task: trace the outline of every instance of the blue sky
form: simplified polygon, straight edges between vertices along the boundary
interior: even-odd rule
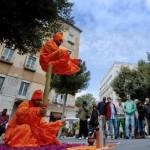
[[[98,99],[99,85],[101,80],[104,76],[109,68],[110,68],[114,61],[121,61],[125,62],[136,63],[140,59],[146,59],[146,52],[150,50],[150,0],[71,0],[74,2],[73,15],[75,18],[76,25],[83,31],[81,35],[80,46],[80,58],[86,61],[87,68],[91,73],[91,80],[87,89],[79,94],[78,95],[86,93],[92,93]]]

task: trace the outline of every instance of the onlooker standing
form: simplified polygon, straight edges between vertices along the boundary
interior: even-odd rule
[[[96,127],[97,127],[99,123],[98,122],[98,111],[96,106],[94,105],[93,104],[93,108],[92,112],[89,123],[89,129],[91,133]]]
[[[125,139],[125,114],[123,110],[123,103],[122,103],[120,98],[118,98],[118,101],[116,105],[117,113],[117,125],[118,133],[118,137],[122,138],[123,136]],[[120,131],[120,127],[122,130],[123,131]]]
[[[105,114],[105,109],[106,101],[106,97],[103,97],[103,100],[98,103],[97,107],[99,114],[99,116],[104,116]]]
[[[144,130],[144,120],[145,112],[143,103],[140,101],[139,102],[137,106],[138,116],[138,129],[140,137],[144,138],[144,133],[145,135]]]
[[[97,106],[98,111],[99,115],[99,116],[103,121],[103,127],[105,135],[106,136],[107,136],[106,129],[106,123],[105,110],[106,101],[106,97],[103,97],[102,101],[99,102]]]
[[[145,116],[147,129],[147,135],[150,136],[150,99],[148,98],[146,98],[145,101],[144,109],[145,111]]]
[[[89,112],[88,114],[87,103],[86,101],[83,101],[82,105],[79,109],[79,112],[78,112],[80,120],[79,125],[79,139],[81,139],[83,134],[84,138],[86,138],[88,135],[88,130],[87,123]]]
[[[138,110],[136,109],[135,114],[135,137],[136,139],[139,135],[139,122],[138,119],[139,121],[138,117],[139,119]],[[137,99],[135,99],[136,108],[137,108],[139,104],[140,101]]]
[[[9,119],[9,116],[7,114],[7,109],[3,109],[3,110],[0,114],[0,137],[5,131],[6,125]]]
[[[110,133],[110,135],[112,139],[115,138],[116,140],[117,136],[117,124],[116,117],[117,111],[115,106],[112,102],[112,100],[109,96],[107,99],[107,101],[108,101],[105,106],[105,113],[106,119],[108,123],[108,129]]]
[[[128,140],[129,136],[129,125],[131,125],[131,134],[132,138],[134,138],[135,124],[135,119],[136,105],[134,101],[132,100],[131,99],[130,95],[127,95],[127,100],[124,104],[124,108],[123,106],[125,114],[125,119],[126,133],[126,137]]]

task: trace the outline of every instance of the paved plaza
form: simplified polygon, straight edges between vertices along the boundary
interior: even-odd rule
[[[121,142],[117,144],[117,146],[116,150],[150,150],[150,139],[134,139],[132,140],[122,140],[118,141]]]
[[[127,139],[115,140],[108,140],[105,142],[112,143],[116,143],[116,150],[150,150],[150,139],[146,138],[148,139],[131,139],[125,140]],[[62,139],[62,142],[69,143],[82,143],[87,144],[87,141],[85,140],[80,140],[73,138],[66,138]]]
[[[116,143],[116,150],[150,150],[150,137],[148,140],[148,138],[146,139],[131,139],[125,140],[127,139],[115,140],[108,140],[105,142],[110,143]],[[87,140],[83,140],[85,139],[80,140],[73,138],[64,138],[60,140],[63,142],[62,143],[72,144],[70,143],[79,144],[83,144],[87,145]],[[1,139],[0,142],[1,143],[3,143]]]

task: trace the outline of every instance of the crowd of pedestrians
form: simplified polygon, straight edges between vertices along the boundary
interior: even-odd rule
[[[112,139],[123,138],[129,139],[130,137],[133,138],[143,138],[146,136],[150,136],[150,99],[148,98],[145,99],[145,102],[144,102],[140,100],[132,100],[130,96],[131,95],[127,95],[125,103],[124,101],[123,103],[119,97],[115,103],[114,104],[112,100],[109,96],[108,98],[104,97],[102,101],[98,103],[97,110],[98,108],[99,115],[104,117],[106,121],[105,130],[104,128],[106,137],[110,136]]]
[[[87,138],[89,133],[93,131],[99,124],[99,118],[103,117],[104,124],[104,128],[105,138],[110,137],[111,139],[124,138],[128,139],[131,138],[145,138],[146,136],[150,137],[150,99],[146,97],[145,101],[139,100],[138,99],[134,100],[131,99],[130,95],[126,95],[126,100],[123,103],[122,99],[118,98],[118,99],[114,101],[109,97],[104,97],[97,105],[93,105],[93,108],[91,113],[89,113],[88,107],[88,103],[84,100],[78,112],[79,122],[79,133],[78,138],[82,140],[82,137],[86,139]],[[0,114],[0,137],[5,131],[6,125],[8,121],[9,117],[7,114],[7,109],[4,109]]]
[[[145,136],[150,136],[150,99],[146,97],[145,101],[137,100],[139,99],[133,100],[131,99],[130,95],[126,95],[126,100],[122,103],[122,99],[118,98],[118,99],[114,101],[109,97],[104,97],[98,104],[93,106],[93,109],[91,115],[89,116],[88,107],[88,106],[85,100],[83,104],[79,110],[79,117],[80,121],[79,126],[79,139],[83,138],[81,137],[87,138],[88,134],[87,133],[92,131],[92,130],[98,126],[98,118],[104,117],[104,131],[106,138],[109,137],[112,139],[123,138],[129,139],[130,138],[145,138]]]

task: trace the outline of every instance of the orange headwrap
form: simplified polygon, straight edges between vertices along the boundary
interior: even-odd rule
[[[63,39],[63,33],[62,32],[58,32],[54,34],[53,37],[54,41],[64,40]]]
[[[42,90],[38,89],[40,90],[35,90],[32,96],[31,100],[37,100],[41,101],[43,98],[43,94]]]

